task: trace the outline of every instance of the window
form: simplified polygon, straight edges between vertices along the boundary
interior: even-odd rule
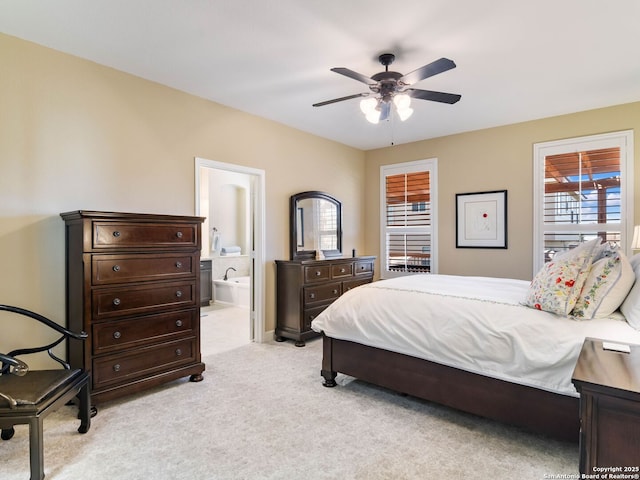
[[[315,223],[315,229],[318,233],[319,239],[319,248],[322,250],[338,250],[336,231],[337,233],[337,210],[334,204],[325,200],[323,201],[314,199],[315,206],[314,211],[316,218],[314,219]]]
[[[385,166],[381,166],[381,183],[380,187],[381,207],[381,277],[386,278],[414,273],[435,273],[437,269],[436,229],[437,207],[437,159],[419,161]]]
[[[616,244],[629,254],[629,236],[633,230],[633,135],[631,131],[613,133],[538,144],[534,144],[534,272],[538,270],[555,255],[599,236],[604,241]]]

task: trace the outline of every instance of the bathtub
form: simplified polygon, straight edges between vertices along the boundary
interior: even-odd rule
[[[250,276],[241,276],[239,277],[231,277],[227,280],[213,280],[213,303],[226,304],[240,307],[249,308],[250,304]]]

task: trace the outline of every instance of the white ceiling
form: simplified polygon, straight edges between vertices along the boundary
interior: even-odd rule
[[[0,5],[0,31],[102,64],[348,145],[364,150],[505,124],[640,100],[640,0],[406,0],[399,2],[383,0],[1,0]],[[455,61],[457,68],[414,84],[416,88],[462,94],[461,101],[451,105],[413,99],[414,115],[404,123],[397,119],[373,125],[365,121],[356,99],[316,108],[311,104],[368,90],[366,85],[328,70],[333,67],[346,67],[368,76],[383,70],[376,57],[385,51],[397,55],[391,69],[405,74],[444,56]]]

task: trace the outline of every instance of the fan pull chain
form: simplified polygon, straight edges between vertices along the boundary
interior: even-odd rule
[[[392,113],[387,120],[390,124],[391,141],[389,145],[394,146],[395,144],[395,132],[394,128],[395,124],[393,111]]]

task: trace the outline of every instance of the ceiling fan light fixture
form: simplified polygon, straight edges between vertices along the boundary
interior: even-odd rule
[[[408,94],[404,93],[399,93],[394,96],[393,100],[395,105],[399,112],[402,109],[408,109],[410,106],[411,102],[411,98]]]
[[[365,114],[365,117],[370,123],[374,124],[378,124],[380,119],[380,111],[374,108],[374,109],[369,112]]]
[[[405,107],[407,108],[398,108],[396,109],[399,117],[401,121],[405,121],[406,120],[412,115],[414,110],[409,107]]]
[[[378,104],[378,102],[376,98],[370,97],[371,98],[366,98],[360,101],[360,108],[362,112],[366,115],[367,115],[372,112],[374,112]]]

